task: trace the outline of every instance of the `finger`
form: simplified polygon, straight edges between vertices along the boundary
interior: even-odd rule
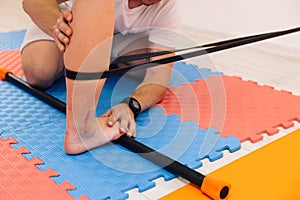
[[[122,121],[119,122],[119,126],[120,132],[127,133],[128,131],[128,120],[124,118],[120,120]]]
[[[129,137],[136,137],[136,123],[133,121],[129,123],[127,135]]]
[[[65,20],[66,18],[67,22],[72,22],[73,18],[72,12],[69,10],[64,10],[62,13]]]
[[[57,35],[57,37],[61,43],[65,44],[65,45],[69,44],[70,41],[68,37],[67,37],[61,32],[60,31]]]
[[[61,52],[64,52],[65,50],[65,46],[61,43],[60,42],[56,37],[55,39],[55,43],[58,48]]]
[[[114,126],[117,120],[115,120],[119,118],[115,118],[113,114],[111,114],[110,116],[109,114],[107,121],[107,125],[110,127]]]
[[[67,15],[65,10],[62,14],[62,16],[57,19],[56,24],[56,28],[57,28],[67,36],[70,37],[72,34],[72,30],[67,19],[66,20],[66,16],[68,17],[69,14],[68,13]]]
[[[70,36],[72,35],[72,31],[71,27],[67,24],[65,23],[67,22],[61,21],[58,23],[58,26],[59,30],[65,34],[66,36]]]
[[[57,25],[58,24],[54,25],[52,29],[53,31],[53,37],[57,46],[58,47],[60,51],[64,52],[65,50],[65,45],[61,42],[64,40],[63,37],[64,35],[62,34],[57,26]],[[61,34],[63,35],[60,35]]]
[[[119,131],[113,136],[112,140],[115,140],[121,137],[124,133]],[[119,122],[117,122],[115,123],[119,126],[120,125]]]

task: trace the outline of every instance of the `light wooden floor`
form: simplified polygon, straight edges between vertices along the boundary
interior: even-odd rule
[[[232,75],[239,76],[245,79],[256,81],[260,84],[264,84],[272,86],[279,90],[284,89],[292,92],[297,95],[300,95],[300,54],[299,50],[288,46],[282,46],[275,44],[271,40],[233,49],[211,55],[206,60],[205,67],[209,67],[213,70],[222,72],[228,75]],[[25,29],[30,21],[27,15],[22,11],[21,0],[1,0],[0,13],[0,32]],[[204,165],[199,171],[203,173],[208,173],[250,152],[256,148],[258,148],[300,127],[297,123],[294,128],[287,130],[281,130],[279,134],[271,137],[265,135],[263,141],[250,146],[248,142],[242,143],[242,149],[237,152],[232,154],[225,152],[225,157],[213,163],[208,162],[207,160],[203,161]],[[129,191],[130,199],[137,199],[142,200],[159,198],[186,184],[184,180],[176,179],[165,183],[162,179],[158,179],[156,187],[141,194],[135,190]],[[201,44],[230,38],[233,36],[202,29],[197,29],[183,25],[183,33],[192,40],[199,42]],[[198,64],[198,60],[189,60],[194,64]],[[300,33],[296,33],[299,38]]]

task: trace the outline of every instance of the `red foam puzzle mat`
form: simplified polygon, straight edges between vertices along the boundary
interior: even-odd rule
[[[176,88],[170,88],[162,102],[158,105],[164,108],[166,113],[170,115],[175,113],[181,116],[183,121],[193,121],[198,122],[200,127],[204,129],[210,127],[221,131],[221,136],[226,137],[230,135],[239,138],[242,142],[248,140],[254,143],[263,139],[262,133],[266,133],[269,135],[273,135],[279,132],[278,127],[289,128],[294,125],[293,121],[300,121],[300,97],[286,91],[278,91],[271,87],[258,85],[255,81],[245,81],[238,77],[222,76],[214,76],[205,80],[200,79],[193,83],[186,83]]]
[[[26,159],[22,154],[29,154],[30,152],[24,147],[17,149],[14,148],[10,145],[18,143],[15,139],[11,138],[5,140],[0,137],[0,199],[11,200],[26,200],[39,199],[48,200],[59,199],[70,200],[75,199],[65,190],[74,190],[75,187],[66,181],[59,185],[54,182],[50,177],[59,175],[53,170],[49,169],[43,172],[34,165],[43,164],[43,161],[35,157],[31,160]],[[80,200],[88,199],[86,196],[82,196]]]
[[[11,71],[15,75],[19,77],[24,77],[24,73],[21,66],[21,58],[20,51],[18,50],[5,50],[1,52],[0,53],[0,68],[5,68]]]

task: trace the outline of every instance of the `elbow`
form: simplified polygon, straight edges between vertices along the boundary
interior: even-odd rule
[[[161,96],[161,100],[164,98],[168,90],[167,86],[166,88],[165,86],[162,90]]]
[[[160,103],[163,99],[165,97],[166,93],[168,90],[168,88],[164,86],[160,86],[162,87],[159,89],[159,92],[157,92],[157,96],[156,103]]]

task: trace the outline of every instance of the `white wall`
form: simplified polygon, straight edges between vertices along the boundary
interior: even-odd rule
[[[300,0],[179,0],[183,24],[199,28],[235,35],[245,35],[284,29],[300,26]],[[281,44],[300,48],[300,32],[292,35],[282,37],[272,41]]]

